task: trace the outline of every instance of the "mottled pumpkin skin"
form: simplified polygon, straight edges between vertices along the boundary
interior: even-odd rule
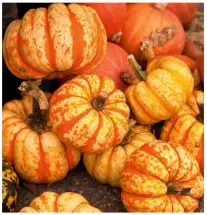
[[[204,192],[204,179],[200,172],[199,166],[195,158],[181,145],[177,143],[167,143],[157,140],[145,144],[139,149],[134,152],[127,161],[127,162],[121,175],[120,181],[122,190],[121,198],[127,211],[132,212],[194,212],[199,206],[198,198],[201,198]],[[180,195],[168,193],[169,182],[173,182],[176,188],[189,188],[187,196],[182,194]]]
[[[4,159],[3,158],[2,167],[2,208],[3,212],[14,212],[15,207],[17,199],[17,188],[19,183],[19,179],[12,166],[9,162]]]
[[[75,167],[79,163],[80,157],[80,152],[74,149],[70,146],[66,147],[64,145],[60,140],[55,133],[51,131],[48,126],[42,133],[38,133],[31,128],[28,124],[28,117],[32,112],[33,100],[31,96],[25,96],[20,100],[13,100],[7,103],[3,106],[2,117],[2,147],[3,157],[14,165],[16,171],[19,175],[22,178],[26,181],[32,183],[51,183],[60,180],[66,176],[69,170]],[[49,97],[52,95],[46,95]]]
[[[54,192],[47,191],[47,192],[42,193],[40,196],[33,199],[29,206],[21,209],[20,212],[34,212],[38,213],[45,212],[45,213],[50,212],[60,212],[67,213],[65,212],[71,213],[75,213],[80,212],[84,213],[85,212],[92,213],[96,213],[101,212],[99,209],[92,206],[89,203],[82,195],[72,192],[67,192],[63,193],[60,195]]]
[[[165,122],[163,127],[162,128],[161,132],[160,139],[164,141],[177,142],[183,145],[197,160],[199,164],[201,171],[202,174],[204,174],[204,124],[200,122],[193,116],[192,111],[193,110],[185,108],[175,115],[169,120]]]
[[[117,145],[122,140],[126,133],[128,128],[129,110],[124,93],[116,88],[114,82],[107,77],[94,75],[81,75],[67,82],[54,92],[51,99],[50,105],[49,118],[53,131],[56,132],[59,137],[67,146],[71,145],[82,152],[100,152],[105,150],[112,146]],[[107,96],[105,103],[102,110],[98,112],[92,105],[92,100],[104,92],[105,92]]]
[[[98,154],[92,153],[84,153],[83,158],[84,164],[89,174],[93,177],[100,182],[104,184],[109,184],[115,187],[120,187],[120,175],[123,169],[127,159],[135,150],[139,148],[146,143],[152,141],[156,139],[154,135],[150,131],[150,127],[137,125],[132,128],[129,134],[127,134],[127,142],[114,147],[111,147],[103,152]]]
[[[104,27],[97,13],[91,8],[75,4],[69,4],[68,6],[58,3],[60,4],[51,4],[48,9],[44,8],[32,9],[27,12],[22,19],[13,21],[8,27],[6,31],[3,43],[3,55],[8,68],[14,75],[22,79],[34,79],[43,78],[47,79],[60,78],[67,76],[72,70],[80,73],[84,72],[99,65],[103,59],[106,52],[106,45],[107,39]]]
[[[156,59],[149,63],[146,70],[147,76],[146,81],[136,82],[125,91],[126,98],[129,105],[134,115],[139,123],[144,125],[151,124],[158,122],[162,120],[167,120],[182,108],[182,106],[186,103],[188,98],[192,93],[194,85],[194,81],[191,73],[189,69],[185,63],[178,59],[173,57],[165,57],[160,59]]]

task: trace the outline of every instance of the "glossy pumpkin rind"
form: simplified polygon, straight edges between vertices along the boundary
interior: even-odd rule
[[[75,4],[70,4],[67,6],[63,4],[51,4],[48,9],[43,8],[33,9],[29,10],[24,16],[22,20],[15,20],[9,25],[6,31],[3,43],[3,52],[5,61],[10,71],[16,76],[22,79],[35,79],[42,78],[49,79],[65,77],[70,74],[70,70],[74,70],[78,72],[87,72],[88,69],[96,67],[103,59],[106,52],[106,44],[107,40],[104,27],[95,11],[91,8]]]
[[[19,181],[18,177],[14,170],[12,166],[9,162],[4,159],[3,158],[2,167],[2,208],[3,212],[14,212],[17,199],[17,192]]]
[[[146,81],[136,82],[125,91],[126,98],[133,113],[135,117],[140,124],[149,125],[160,121],[169,119],[173,115],[180,110],[185,103],[186,103],[188,98],[192,93],[194,85],[194,81],[191,73],[189,69],[185,63],[178,59],[173,57],[165,57],[160,59],[156,59],[149,63],[146,70],[147,76]]]
[[[3,106],[2,117],[2,147],[3,157],[10,161],[14,166],[16,171],[19,175],[22,178],[26,181],[32,183],[51,183],[60,180],[66,176],[69,170],[75,167],[79,163],[80,159],[80,152],[70,147],[65,147],[64,145],[53,131],[48,127],[40,133],[39,133],[31,128],[28,123],[29,115],[33,113],[32,107],[33,105],[33,100],[31,96],[25,96],[20,100],[13,100],[7,103]],[[48,95],[49,98],[52,95]]]
[[[204,180],[200,172],[199,165],[195,159],[182,145],[175,143],[167,143],[159,140],[147,143],[133,153],[128,160],[122,173],[120,179],[122,191],[121,197],[127,211],[132,212],[191,212],[197,209],[199,205],[198,200],[204,194]],[[173,186],[177,188],[189,188],[187,196],[181,193],[180,195],[169,193],[170,182],[172,182]]]
[[[110,148],[101,153],[97,154],[93,153],[84,153],[83,158],[84,164],[89,174],[93,177],[100,182],[105,184],[109,184],[115,187],[120,187],[120,175],[123,169],[127,159],[135,150],[139,148],[145,143],[152,141],[156,139],[154,135],[150,132],[150,128],[146,126],[135,125],[127,135],[126,144],[124,139],[121,144]]]
[[[99,209],[92,206],[89,203],[82,195],[72,192],[67,192],[60,194],[60,195],[54,192],[47,191],[47,192],[42,193],[40,196],[33,199],[29,206],[25,207],[20,210],[20,212],[34,212],[38,213],[45,212],[45,213],[50,212],[64,212],[73,213],[80,212],[84,213],[85,212],[96,213],[101,212]]]
[[[123,92],[115,88],[115,85],[113,81],[107,77],[92,75],[83,75],[77,77],[72,80],[67,82],[54,92],[50,104],[49,118],[53,131],[57,133],[60,139],[67,145],[71,145],[82,152],[100,152],[105,150],[114,145],[117,145],[123,138],[127,131],[129,114],[129,107],[127,106],[125,96]],[[94,108],[92,104],[93,99],[99,97],[103,92],[106,96],[105,103],[100,111]]]

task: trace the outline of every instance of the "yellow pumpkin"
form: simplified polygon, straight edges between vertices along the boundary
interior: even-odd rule
[[[66,147],[64,145],[55,133],[51,131],[51,129],[47,124],[47,115],[45,118],[39,111],[38,103],[30,95],[26,95],[20,100],[13,100],[8,102],[3,106],[2,117],[2,149],[3,157],[14,165],[16,171],[22,179],[31,183],[51,183],[60,180],[66,176],[69,170],[75,167],[79,163],[81,154],[70,146]],[[41,98],[42,94],[37,94],[37,97]],[[52,96],[50,94],[46,94],[48,98]]]
[[[46,213],[51,212],[56,213],[54,212],[73,213],[81,212],[84,213],[98,213],[102,212],[99,209],[92,206],[89,203],[82,195],[72,192],[67,192],[63,193],[60,195],[54,192],[47,191],[47,192],[42,193],[40,196],[33,199],[29,206],[25,207],[20,210],[20,212],[25,212],[32,213],[30,212],[42,213]]]
[[[50,105],[49,118],[53,131],[56,132],[59,137],[67,146],[71,145],[82,152],[100,152],[105,150],[112,146],[119,144],[127,132],[129,115],[130,110],[126,102],[125,96],[123,92],[115,88],[114,81],[105,76],[89,75],[81,75],[67,82],[54,92],[51,99]]]
[[[135,117],[139,123],[144,125],[156,123],[162,120],[167,120],[180,110],[187,101],[193,90],[194,85],[194,81],[191,73],[189,69],[185,63],[178,59],[173,57],[164,57],[159,59],[155,59],[148,64],[146,71],[147,75],[146,80],[141,82],[137,81],[133,85],[128,87],[125,93],[127,101]],[[140,70],[139,66],[136,62],[133,56],[129,56],[129,60],[135,70]]]
[[[177,143],[167,143],[156,139],[155,141],[144,144],[141,148],[135,151],[128,159],[121,175],[120,180],[122,191],[121,197],[127,211],[132,212],[194,212],[199,206],[198,199],[202,197],[204,192],[204,179],[200,172],[199,166],[195,158],[181,145]]]
[[[135,150],[139,148],[145,143],[152,141],[156,139],[154,135],[150,131],[150,127],[148,126],[135,125],[127,134],[118,146],[111,147],[103,152],[98,154],[92,153],[84,153],[83,158],[84,164],[89,174],[93,177],[100,182],[105,184],[109,184],[116,187],[120,187],[120,175],[123,169],[127,159]]]

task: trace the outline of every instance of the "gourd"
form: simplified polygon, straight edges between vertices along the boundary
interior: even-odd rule
[[[11,162],[19,176],[29,183],[51,183],[62,179],[67,175],[68,171],[76,166],[79,162],[81,154],[70,146],[66,147],[64,145],[55,133],[51,131],[51,127],[47,122],[47,111],[49,107],[48,100],[51,96],[51,94],[45,94],[37,87],[42,83],[38,81],[33,82],[29,81],[27,82],[23,82],[19,88],[23,92],[25,96],[20,100],[15,99],[6,103],[3,107],[2,116],[2,148],[3,158]]]
[[[99,65],[103,59],[106,53],[106,45],[107,39],[104,27],[96,11],[89,7],[77,4],[70,4],[67,6],[61,3],[51,4],[48,9],[44,8],[31,9],[26,13],[22,19],[13,21],[8,27],[5,33],[3,44],[3,53],[6,64],[9,70],[17,77],[23,79],[40,79],[38,78],[50,79],[66,77],[72,71],[76,73],[85,73],[89,70]]]
[[[93,177],[100,182],[104,184],[109,184],[115,187],[120,187],[120,175],[123,169],[127,159],[135,150],[139,148],[146,143],[152,141],[156,139],[154,135],[150,131],[150,127],[148,126],[134,125],[133,120],[130,120],[129,131],[125,137],[118,146],[110,147],[110,148],[101,153],[84,153],[83,158],[84,164],[89,174]],[[133,127],[130,129],[131,125]]]
[[[128,128],[129,110],[124,93],[116,88],[114,82],[109,77],[93,75],[81,75],[67,82],[57,89],[53,94],[50,103],[49,119],[52,129],[65,144],[67,146],[71,146],[82,152],[92,152],[90,153],[100,152],[118,144],[122,140],[126,133]]]
[[[67,192],[60,194],[60,195],[54,192],[53,192],[48,191],[43,193],[39,196],[32,200],[32,201],[29,206],[25,207],[20,210],[20,212],[34,212],[38,213],[45,212],[45,213],[52,212],[77,213],[77,212],[88,213],[96,213],[101,212],[99,209],[92,206],[89,203],[83,196],[77,193],[71,192]]]
[[[198,199],[202,197],[204,192],[204,179],[200,172],[199,166],[195,158],[181,145],[177,143],[168,143],[158,140],[156,140],[145,144],[139,149],[134,152],[128,159],[120,178],[120,180],[122,191],[121,197],[125,207],[128,212],[194,212],[199,206]]]

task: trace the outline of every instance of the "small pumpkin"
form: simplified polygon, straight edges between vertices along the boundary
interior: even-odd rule
[[[88,213],[95,213],[102,212],[97,208],[96,208],[89,204],[89,202],[81,195],[77,193],[71,192],[67,192],[60,194],[60,195],[54,192],[46,191],[48,192],[44,192],[39,196],[32,200],[32,201],[29,206],[25,207],[20,210],[20,212],[32,212],[41,213],[46,212],[44,213],[52,212],[77,213],[77,212]]]
[[[135,3],[127,5],[127,17],[122,31],[122,35],[121,39],[120,44],[129,54],[133,54],[137,60],[144,60],[148,59],[157,55],[170,54],[181,54],[183,50],[184,46],[185,38],[184,30],[182,25],[177,17],[167,9],[163,10],[158,9],[151,3]]]
[[[199,166],[195,158],[181,145],[177,143],[168,143],[158,140],[156,140],[145,144],[131,155],[127,161],[123,171],[121,175],[120,180],[122,191],[121,197],[126,210],[130,212],[194,212],[199,206],[198,199],[202,197],[204,192],[204,179],[200,172]]]
[[[4,159],[3,158],[2,165],[2,208],[3,212],[14,212],[16,204],[17,198],[17,193],[18,195],[17,188],[18,190],[19,181],[18,177],[13,168],[10,162],[9,162]]]
[[[100,152],[118,144],[122,140],[126,133],[128,128],[129,110],[124,93],[116,88],[114,81],[108,78],[109,77],[93,75],[81,75],[65,83],[53,93],[50,103],[49,119],[52,126],[52,129],[67,146],[72,146],[82,152],[92,152],[90,153]]]
[[[106,76],[110,78],[115,82],[116,88],[117,88],[123,91],[128,87],[128,82],[133,80],[135,77],[133,70],[129,63],[127,59],[128,55],[126,51],[119,46],[113,43],[109,42],[107,44],[107,53],[103,61],[97,68],[90,70],[90,74],[101,75]],[[71,77],[68,77],[62,80],[60,78],[60,84],[62,84],[67,81],[71,79]],[[122,78],[124,75],[124,79]]]
[[[8,27],[5,34],[3,44],[3,55],[8,68],[14,75],[22,79],[36,79],[40,78],[51,79],[65,77],[73,71],[80,73],[85,72],[99,65],[103,59],[106,52],[106,43],[107,41],[105,29],[96,11],[89,7],[77,4],[70,4],[67,6],[61,3],[51,4],[48,9],[44,8],[31,9],[26,13],[22,19],[13,21]]]
[[[68,171],[76,166],[79,162],[81,154],[70,146],[66,147],[64,145],[57,136],[51,129],[47,122],[47,114],[44,113],[47,111],[48,105],[47,99],[51,98],[51,94],[46,94],[47,98],[43,92],[38,87],[41,82],[23,82],[19,89],[28,94],[23,97],[22,100],[13,100],[8,102],[3,106],[2,117],[2,147],[3,157],[13,164],[18,175],[26,181],[32,183],[51,183],[62,179],[67,175]]]
[[[103,152],[98,154],[93,153],[84,153],[83,158],[84,164],[89,174],[93,177],[100,182],[105,184],[109,184],[115,187],[120,187],[120,175],[123,169],[127,159],[135,150],[141,147],[144,143],[152,141],[156,139],[154,135],[150,131],[150,127],[148,126],[135,125],[133,126],[118,146],[111,147]]]
[[[151,62],[147,67],[146,72],[149,75],[145,78],[140,71],[140,67],[132,56],[129,56],[129,60],[134,68],[136,73],[142,81],[141,82],[137,81],[125,91],[126,98],[129,105],[136,119],[140,124],[147,125],[152,124],[158,122],[162,120],[167,120],[180,110],[185,103],[187,102],[188,98],[192,93],[194,85],[194,81],[191,73],[187,65],[180,60],[176,58],[172,57],[165,57],[160,59],[156,59]]]
[[[183,25],[187,27],[193,20],[196,12],[198,9],[198,3],[167,3],[166,8],[167,9],[169,10],[177,16]]]
[[[126,17],[126,7],[127,9],[126,3],[85,3],[82,5],[85,5],[93,8],[98,14],[106,30],[107,36],[108,39],[113,41],[114,40],[119,41],[122,34],[122,28],[124,24]]]
[[[161,130],[161,132],[160,139],[164,141],[177,142],[183,145],[197,160],[199,164],[201,171],[202,174],[204,174],[204,127],[203,123],[199,122],[193,115],[191,109],[184,109],[178,113],[172,117],[172,118],[165,122]]]

